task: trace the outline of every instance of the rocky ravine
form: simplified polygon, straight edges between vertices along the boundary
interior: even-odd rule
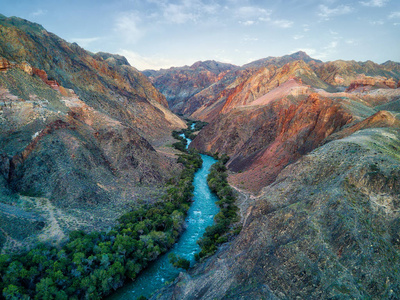
[[[117,217],[133,207],[138,199],[150,201],[162,195],[162,184],[178,171],[175,159],[156,150],[168,140],[172,130],[186,127],[185,123],[169,110],[165,99],[142,74],[128,64],[124,57],[103,53],[93,54],[48,32],[39,25],[17,18],[7,18],[0,14],[0,96],[0,251],[10,251],[20,249],[40,241],[58,243],[63,240],[68,232],[75,229],[94,230],[105,229],[114,224]]]
[[[304,156],[295,163],[285,168],[278,176],[275,182],[262,190],[261,195],[248,205],[243,222],[243,230],[236,239],[226,245],[214,256],[187,274],[182,273],[175,283],[152,299],[330,299],[335,298],[370,299],[396,299],[400,292],[400,273],[398,268],[400,256],[399,243],[400,167],[400,129],[378,128],[361,130],[343,139],[332,141]]]

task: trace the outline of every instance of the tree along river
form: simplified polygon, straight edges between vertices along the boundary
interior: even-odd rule
[[[195,174],[194,183],[194,197],[186,219],[186,229],[181,236],[178,241],[170,250],[148,266],[132,283],[128,283],[109,297],[107,299],[135,299],[142,295],[148,297],[157,290],[164,286],[165,282],[172,281],[183,270],[174,268],[168,261],[168,254],[173,253],[190,261],[192,266],[194,263],[194,254],[199,252],[200,248],[196,243],[202,236],[206,227],[212,225],[214,216],[219,212],[219,207],[214,203],[219,200],[210,190],[207,184],[207,177],[210,167],[217,161],[213,158],[206,155],[201,155],[203,162],[202,166]],[[187,139],[189,145],[191,140]]]

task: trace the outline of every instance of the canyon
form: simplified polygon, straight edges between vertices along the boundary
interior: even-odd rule
[[[399,169],[400,129],[399,124],[399,63],[389,62],[379,65],[372,62],[339,61],[324,63],[299,52],[292,55],[263,59],[221,74],[222,78],[185,99],[187,111],[175,111],[209,123],[192,142],[190,147],[205,153],[226,153],[231,157],[227,165],[230,171],[228,179],[241,195],[238,201],[241,212],[243,228],[239,235],[220,248],[215,255],[199,264],[187,273],[181,273],[175,282],[154,295],[151,299],[318,299],[347,298],[395,299],[400,292],[398,265],[400,256],[398,244],[399,204]],[[169,91],[175,87],[175,81],[162,82],[163,74],[151,73],[150,78],[156,86],[167,84]],[[194,75],[190,80],[195,82],[199,79]]]
[[[342,298],[396,299],[400,293],[400,214],[400,64],[392,61],[383,63],[347,61],[322,62],[301,51],[280,57],[268,57],[240,66],[210,60],[183,67],[139,72],[122,56],[103,52],[92,53],[45,30],[42,26],[19,18],[0,16],[0,253],[18,252],[43,242],[55,246],[65,243],[71,231],[78,229],[88,232],[106,230],[114,226],[120,216],[144,203],[150,205],[164,196],[166,184],[183,169],[177,158],[170,133],[187,127],[182,117],[208,123],[191,142],[189,148],[205,154],[227,154],[228,182],[236,189],[242,231],[235,236],[230,236],[214,255],[201,259],[189,272],[181,272],[177,279],[153,295],[152,299],[322,299]]]

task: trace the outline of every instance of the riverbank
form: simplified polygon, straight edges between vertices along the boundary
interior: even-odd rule
[[[173,253],[184,258],[189,260],[192,265],[195,261],[194,254],[200,251],[197,241],[204,235],[205,228],[213,224],[214,217],[219,211],[218,207],[215,203],[219,200],[209,189],[206,181],[209,169],[217,161],[210,156],[202,155],[203,165],[195,174],[194,183],[193,202],[190,208],[185,222],[186,226],[185,230],[179,240],[168,253],[163,255],[142,272],[134,282],[127,284],[108,298],[113,300],[120,299],[136,299],[141,295],[148,297],[158,289],[163,287],[166,282],[173,280],[184,270],[174,268],[168,260],[168,254]]]
[[[201,155],[202,163],[202,167],[195,172],[193,182],[193,193],[192,204],[188,211],[185,223],[185,229],[178,241],[168,252],[153,262],[144,270],[140,274],[133,282],[127,284],[108,297],[108,299],[136,299],[140,297],[149,297],[156,291],[164,286],[168,282],[174,280],[183,269],[178,269],[171,264],[168,258],[171,254],[189,261],[192,266],[195,262],[195,255],[201,251],[197,242],[204,236],[205,230],[214,224],[214,216],[220,211],[216,203],[219,199],[209,188],[207,180],[211,167],[218,161],[209,155]],[[174,143],[174,147],[188,154],[192,152],[187,150],[191,140],[185,136],[187,134],[194,138],[193,131],[202,128],[193,122],[188,124],[189,129],[179,132],[174,132],[173,136],[180,141]]]

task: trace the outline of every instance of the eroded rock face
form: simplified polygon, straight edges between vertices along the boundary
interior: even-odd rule
[[[12,67],[9,61],[6,59],[2,57],[0,57],[0,71],[6,71]]]
[[[278,99],[258,108],[254,106],[249,106],[234,110],[227,114],[223,115],[204,129],[192,143],[191,147],[195,147],[201,151],[227,153],[231,158],[228,167],[232,170],[239,173],[230,176],[230,181],[236,185],[257,192],[263,187],[273,182],[281,170],[301,156],[313,150],[328,136],[352,120],[352,116],[336,103],[330,99],[321,97],[317,94],[312,94],[305,99],[298,101],[292,101],[285,99]]]
[[[398,181],[400,162],[398,153],[400,149],[400,133],[398,129],[379,128],[362,130],[344,139],[331,142],[315,150],[283,170],[279,175],[275,183],[264,188],[260,196],[254,199],[243,198],[248,211],[244,211],[243,229],[237,238],[223,247],[212,258],[201,264],[187,274],[183,274],[173,283],[151,299],[311,299],[354,298],[388,299],[397,297],[400,291],[400,273],[397,267],[400,257],[398,229],[399,225],[400,186]]]
[[[194,102],[187,100],[201,91],[208,88],[218,81],[222,79],[224,76],[237,67],[229,64],[226,64],[213,61],[206,61],[204,62],[198,62],[189,67],[173,68],[166,70],[154,71],[152,70],[144,71],[144,74],[148,76],[151,82],[165,95],[170,107],[174,112],[182,114],[188,114],[188,112],[193,112],[199,105],[192,103],[195,107],[195,109],[188,107],[189,102]]]
[[[152,141],[157,141],[174,129],[182,128],[186,125],[169,110],[165,97],[155,89],[145,76],[126,63],[126,59],[111,54],[101,53],[97,55],[87,52],[76,44],[70,44],[53,34],[46,31],[39,25],[17,18],[10,18],[2,17],[0,21],[0,57],[18,63],[27,62],[33,67],[33,72],[46,83],[58,90],[60,85],[66,90],[71,89],[90,106],[98,110],[103,111],[120,121],[133,124],[140,134]]]
[[[150,202],[163,194],[163,184],[179,170],[173,157],[157,151],[154,147],[163,145],[173,129],[185,128],[184,122],[169,110],[165,99],[144,76],[128,64],[124,57],[103,53],[95,56],[74,44],[70,44],[45,30],[40,26],[21,19],[0,16],[0,54],[1,58],[0,87],[0,205],[0,218],[11,205],[17,212],[5,223],[0,222],[0,250],[13,251],[43,241],[57,244],[68,236],[69,231],[79,229],[90,231],[106,229],[114,224],[119,216],[130,209],[139,198]],[[45,221],[32,221],[33,230],[12,230],[12,224],[29,224],[28,220],[12,221],[18,219],[19,211],[29,210],[37,212],[32,219]]]
[[[386,77],[379,76],[375,77],[360,75],[358,78],[351,82],[349,86],[346,90],[347,92],[356,91],[360,91],[369,89],[374,87],[375,88],[392,88],[392,89],[396,88],[396,84],[394,79],[392,78],[387,79]]]

